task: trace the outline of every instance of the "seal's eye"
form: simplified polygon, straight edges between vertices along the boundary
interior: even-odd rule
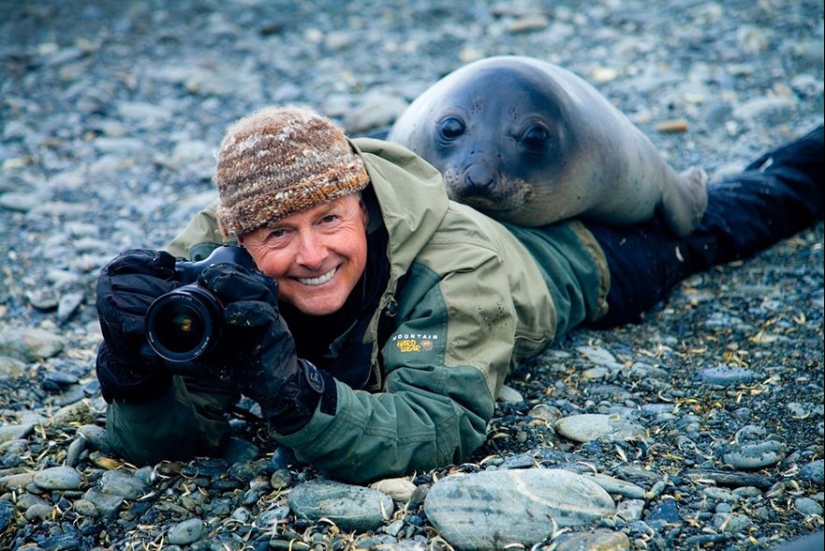
[[[525,148],[529,150],[531,153],[542,154],[547,150],[549,139],[548,131],[543,126],[531,126],[524,134],[521,141]]]
[[[465,132],[465,124],[459,119],[455,117],[448,117],[441,121],[440,126],[440,130],[441,136],[445,139],[451,140],[456,138]]]

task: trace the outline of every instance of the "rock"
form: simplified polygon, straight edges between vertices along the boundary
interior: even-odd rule
[[[602,488],[587,478],[560,469],[528,469],[524,470],[489,471],[465,475],[453,475],[439,480],[430,488],[423,507],[428,518],[451,545],[460,550],[483,550],[502,547],[512,543],[531,545],[547,538],[555,528],[588,524],[615,512],[613,500]]]
[[[813,499],[802,496],[804,497],[799,497],[794,500],[794,507],[802,514],[806,516],[815,516],[822,517],[824,510],[822,504]]]
[[[3,533],[9,525],[12,519],[14,518],[15,508],[14,504],[8,501],[4,500],[0,500],[0,533]]]
[[[645,501],[641,499],[625,499],[618,503],[616,515],[627,522],[633,522],[641,519],[645,508]]]
[[[194,543],[202,537],[204,530],[204,522],[198,518],[191,518],[173,525],[170,527],[167,535],[169,543],[173,545],[188,545]]]
[[[76,292],[64,294],[60,299],[57,308],[57,317],[59,321],[64,322],[68,320],[77,310],[84,301],[84,293]]]
[[[311,520],[328,519],[336,524],[343,531],[357,530],[359,531],[374,530],[393,514],[394,508],[393,500],[384,493],[364,487],[329,481],[312,481],[297,486],[291,490],[288,496],[289,506],[297,517]]]
[[[813,484],[821,487],[825,482],[825,460],[819,459],[801,466],[799,474],[800,478]]]
[[[498,401],[514,404],[520,403],[524,402],[524,398],[518,391],[511,387],[507,385],[503,385],[497,397]]]
[[[644,440],[647,436],[645,429],[616,415],[594,414],[579,414],[562,418],[554,424],[554,428],[559,434],[577,442],[587,442],[597,440],[615,441]]]
[[[23,423],[21,424],[16,424],[0,425],[0,444],[22,438],[29,434],[34,428],[36,424],[30,423]]]
[[[713,524],[715,528],[726,533],[735,534],[745,530],[751,525],[752,521],[747,515],[736,513],[718,513],[713,516]]]
[[[623,367],[615,358],[613,354],[603,347],[591,346],[587,346],[585,347],[578,347],[577,351],[583,355],[588,360],[596,365],[615,369]]]
[[[86,440],[86,447],[96,451],[108,452],[111,450],[111,446],[108,441],[106,429],[97,425],[89,424],[81,425],[77,430],[77,434]]]
[[[677,503],[675,499],[665,499],[651,509],[645,520],[647,524],[655,528],[660,529],[670,525],[678,525],[682,523]]]
[[[144,494],[147,490],[145,484],[135,476],[124,471],[107,471],[102,474],[99,484],[100,491],[105,494],[119,496],[129,500],[136,500]]]
[[[785,456],[785,451],[786,447],[784,443],[773,440],[766,440],[766,441],[753,444],[749,444],[738,446],[723,456],[723,461],[727,464],[737,469],[758,469],[779,463]]]
[[[34,484],[44,490],[73,490],[80,489],[86,482],[85,477],[74,468],[63,466],[59,466],[46,469],[35,474],[33,480]]]
[[[34,477],[37,473],[31,472],[25,473],[11,474],[0,477],[0,490],[4,491],[10,489],[17,489],[24,488],[33,482]]]
[[[786,115],[793,110],[797,103],[793,98],[785,97],[766,97],[762,98],[755,98],[736,107],[733,111],[733,116],[738,119],[748,121],[750,120],[776,118]]]
[[[0,355],[5,355],[13,357],[25,362],[31,362],[53,357],[62,351],[65,345],[65,339],[61,336],[45,330],[34,328],[9,326],[0,331]]]
[[[645,498],[645,490],[641,486],[599,473],[586,473],[585,476],[597,484],[610,494],[615,494],[631,498]]]
[[[631,549],[631,544],[629,539],[624,533],[605,530],[597,530],[590,533],[571,533],[561,534],[558,538],[554,539],[554,547],[555,551],[582,551],[586,550],[601,551],[621,551]]]
[[[83,499],[94,505],[103,517],[111,517],[117,512],[125,500],[122,496],[118,495],[104,493],[96,488],[91,488],[83,494]]]
[[[386,494],[392,498],[394,502],[407,503],[416,489],[416,485],[406,478],[394,478],[377,481],[368,487]]]
[[[697,380],[705,382],[713,385],[724,386],[731,386],[739,384],[747,384],[752,382],[759,376],[754,371],[738,367],[732,367],[721,366],[702,369],[697,374]]]

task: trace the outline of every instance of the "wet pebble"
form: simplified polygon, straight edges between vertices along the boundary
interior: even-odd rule
[[[35,328],[7,326],[0,333],[0,355],[7,355],[25,362],[29,362],[51,357],[56,355],[62,351],[65,345],[65,339],[61,336],[52,332]]]
[[[773,440],[768,440],[763,442],[738,446],[723,456],[723,461],[727,464],[737,469],[758,469],[779,463],[785,456],[785,451],[786,447],[784,443]]]
[[[634,498],[645,498],[645,489],[633,483],[627,482],[613,477],[598,473],[591,473],[583,475],[597,484],[610,494],[617,494],[625,497]]]
[[[392,479],[384,479],[371,484],[369,487],[386,494],[392,498],[394,502],[404,503],[408,502],[411,498],[417,487],[410,480],[403,478],[394,478]]]
[[[804,515],[814,515],[822,517],[824,509],[821,503],[809,497],[799,497],[794,500],[794,506],[798,511]]]
[[[202,536],[204,532],[204,523],[201,519],[193,518],[175,524],[170,527],[167,535],[169,543],[173,545],[189,545],[199,540]]]
[[[821,487],[825,484],[825,460],[820,459],[801,466],[799,474],[800,479],[804,480]]]
[[[428,491],[424,506],[428,518],[452,546],[462,549],[488,549],[514,543],[529,545],[542,541],[552,533],[554,523],[557,527],[584,525],[615,512],[615,504],[606,491],[587,478],[564,470],[554,469],[527,469],[523,470],[489,471],[465,475],[455,475],[439,480]]]
[[[554,423],[554,427],[559,434],[577,442],[587,442],[595,440],[624,440],[643,439],[647,436],[644,428],[634,423],[628,421],[616,415],[592,414],[580,414],[565,417]]]
[[[331,520],[343,530],[354,530],[363,531],[375,529],[394,514],[394,505],[392,499],[384,493],[364,487],[330,481],[311,481],[297,486],[289,492],[288,501],[290,507],[298,518],[317,520],[324,518]]]
[[[106,429],[97,425],[89,424],[78,427],[77,431],[77,435],[83,438],[86,442],[85,446],[92,450],[97,450],[106,452],[110,451],[111,447],[107,439]]]
[[[728,386],[751,383],[757,378],[757,374],[752,370],[736,367],[712,367],[703,369],[696,375],[698,379],[709,384],[723,386]]]
[[[36,486],[44,490],[74,490],[79,489],[86,484],[84,475],[74,468],[66,466],[59,466],[41,470],[34,475],[33,481]]]
[[[631,549],[631,543],[628,537],[624,533],[605,530],[596,530],[590,533],[571,533],[561,534],[558,538],[554,539],[554,549],[557,551],[580,551],[585,549],[589,550],[610,551],[623,551]]]
[[[4,499],[0,499],[0,533],[5,531],[11,522],[14,516],[15,508],[14,504]]]
[[[119,471],[107,471],[102,474],[99,483],[100,491],[105,494],[120,496],[129,500],[136,500],[145,493],[147,489],[144,483],[136,476],[127,472]]]

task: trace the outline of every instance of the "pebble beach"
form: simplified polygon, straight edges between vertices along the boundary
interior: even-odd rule
[[[0,0],[0,550],[422,550],[804,550],[821,548],[825,499],[824,283],[823,222],[746,261],[720,266],[687,280],[638,323],[606,331],[578,330],[512,374],[491,422],[487,441],[469,462],[358,487],[333,480],[262,439],[254,423],[233,419],[233,438],[222,456],[136,467],[114,454],[106,442],[104,404],[94,372],[95,349],[102,339],[93,302],[97,271],[128,247],[162,248],[215,193],[211,180],[216,149],[227,125],[265,105],[306,104],[339,122],[352,135],[382,135],[415,97],[452,70],[483,57],[506,54],[528,55],[559,64],[588,80],[647,134],[675,168],[702,166],[713,180],[735,173],[764,151],[805,134],[823,121],[823,2],[816,0],[639,0],[471,2],[428,1],[144,0],[104,1]]]

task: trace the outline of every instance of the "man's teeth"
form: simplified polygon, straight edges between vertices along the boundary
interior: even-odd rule
[[[316,286],[321,285],[325,283],[331,279],[334,275],[336,270],[333,269],[328,272],[318,277],[314,278],[298,278],[299,282],[305,285],[312,286]]]

